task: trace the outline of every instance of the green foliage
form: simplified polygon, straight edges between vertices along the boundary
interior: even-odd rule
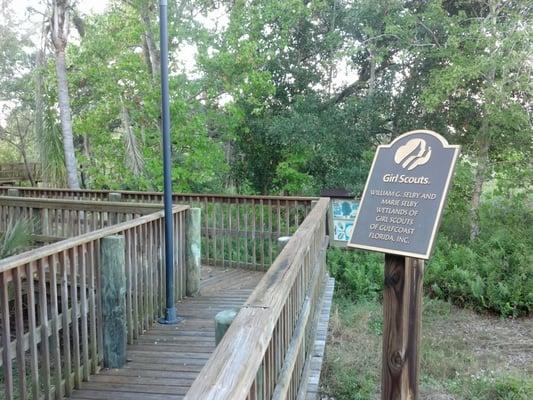
[[[330,273],[336,280],[337,292],[354,301],[377,300],[382,296],[383,286],[383,256],[379,254],[375,253],[360,251],[354,251],[333,248],[327,251],[327,263]]]
[[[31,225],[29,221],[25,219],[19,219],[15,221],[12,220],[8,225],[6,232],[0,234],[0,259],[8,257],[28,248],[32,242],[30,234],[31,232]]]
[[[425,283],[430,294],[439,298],[450,300],[459,305],[467,305],[479,310],[490,310],[505,316],[519,316],[529,314],[533,309],[533,271],[531,267],[533,260],[531,250],[533,246],[533,229],[531,212],[525,203],[525,196],[517,196],[510,199],[495,198],[483,204],[480,214],[481,235],[475,241],[464,244],[452,242],[447,236],[441,235],[435,253],[426,270]]]
[[[473,399],[508,400],[529,400],[533,395],[533,381],[511,375],[505,375],[497,377],[473,376],[469,379],[460,380],[449,386],[456,391],[464,394],[464,398]]]
[[[505,316],[515,317],[529,315],[533,309],[533,255],[531,251],[533,247],[533,219],[526,195],[522,193],[507,199],[498,196],[485,200],[480,210],[481,235],[474,241],[469,241],[467,226],[461,223],[467,210],[462,207],[452,208],[456,201],[460,201],[462,193],[454,190],[451,194],[450,203],[443,222],[443,232],[440,233],[434,254],[427,266],[424,280],[425,292],[431,296],[448,301],[461,306],[467,306],[479,311],[489,311]],[[355,301],[379,299],[383,286],[383,256],[376,253],[330,249],[328,253],[328,264],[331,274],[336,278],[339,292],[344,296]],[[455,189],[460,189],[462,179],[468,180],[468,173],[461,173]]]
[[[57,122],[54,110],[47,109],[44,114],[44,119],[42,129],[36,140],[36,146],[38,150],[43,176],[47,184],[51,186],[64,187],[66,184],[66,176],[63,147],[62,144],[59,124]]]
[[[473,188],[474,181],[473,172],[471,166],[461,158],[457,164],[452,182],[452,186],[449,193],[442,223],[440,229],[440,234],[446,235],[453,243],[468,243],[470,234],[469,216],[470,206],[470,198]]]

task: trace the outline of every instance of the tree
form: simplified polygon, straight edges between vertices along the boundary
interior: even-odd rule
[[[470,239],[475,240],[479,234],[479,210],[485,182],[503,169],[509,171],[514,170],[516,176],[523,176],[520,172],[528,168],[531,152],[531,105],[533,89],[533,66],[531,62],[532,13],[530,3],[522,0],[511,1],[483,0],[448,5],[441,10],[439,18],[448,33],[442,45],[432,50],[432,57],[438,59],[439,64],[429,72],[429,83],[420,99],[428,110],[446,116],[446,122],[455,140],[463,143],[465,152],[469,156],[474,172],[474,183],[470,201]],[[532,183],[514,179],[514,186],[527,186]]]
[[[20,155],[26,170],[27,177],[33,186],[35,183],[29,163],[29,153],[32,148],[32,130],[33,120],[30,113],[22,107],[18,107],[18,108],[10,112],[6,126],[0,125],[0,140],[4,141],[14,148]]]
[[[68,84],[66,60],[66,49],[68,40],[71,6],[69,0],[52,0],[50,7],[50,31],[51,39],[54,49],[57,80],[58,99],[59,105],[65,163],[67,174],[67,181],[70,188],[76,189],[80,188],[76,156],[75,151],[72,124],[72,116]]]

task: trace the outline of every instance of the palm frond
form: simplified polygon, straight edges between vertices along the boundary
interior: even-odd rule
[[[60,130],[55,116],[52,110],[47,109],[44,113],[43,127],[36,139],[40,162],[41,163],[43,178],[49,186],[64,187],[66,183],[66,171],[65,167],[63,147]]]
[[[19,219],[15,221],[11,220],[5,233],[0,234],[0,259],[16,254],[19,251],[25,249],[30,246],[32,242],[31,235],[31,224],[29,220],[25,219]]]

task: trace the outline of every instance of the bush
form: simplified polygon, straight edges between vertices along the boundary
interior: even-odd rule
[[[516,197],[509,199],[495,198],[485,202],[480,209],[480,235],[476,240],[457,243],[445,233],[440,234],[434,255],[427,265],[424,281],[425,292],[431,296],[451,302],[460,306],[469,306],[478,311],[492,311],[504,316],[522,316],[530,314],[533,309],[533,243],[533,221],[527,205],[523,198]],[[382,295],[383,281],[383,254],[334,249],[328,252],[328,265],[332,274],[335,278],[341,294],[355,301],[379,299]],[[448,213],[446,218],[456,218],[453,214]],[[447,221],[448,233],[452,224]]]
[[[430,294],[440,298],[450,300],[459,305],[468,305],[477,310],[492,310],[504,316],[519,316],[529,314],[533,308],[533,270],[532,266],[533,228],[531,217],[523,198],[505,199],[497,198],[485,203],[480,210],[480,236],[474,241],[463,244],[453,243],[446,235],[441,235],[435,253],[426,270],[425,283]]]
[[[377,300],[381,298],[383,289],[383,262],[384,258],[382,254],[360,251],[352,251],[344,249],[335,248],[328,250],[327,256],[327,263],[331,274],[336,280],[337,292],[342,295],[354,301],[370,300]]]

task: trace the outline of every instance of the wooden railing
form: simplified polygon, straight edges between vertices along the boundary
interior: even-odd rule
[[[326,217],[330,199],[322,198],[317,203],[276,259],[235,319],[203,369],[193,383],[185,398],[191,400],[297,399],[302,398],[304,387],[302,382],[312,346],[314,322],[321,296],[325,274],[325,250],[328,242],[326,234]]]
[[[23,219],[27,221],[33,235],[39,235],[44,238],[65,238],[72,237],[146,215],[161,210],[162,206],[157,204],[150,204],[98,201],[33,198],[0,196],[0,232],[5,232],[13,221]]]
[[[102,350],[103,346],[100,268],[101,264],[100,246],[103,239],[111,235],[123,235],[125,243],[126,303],[127,336],[130,343],[152,324],[155,318],[163,314],[165,298],[165,272],[162,249],[164,230],[164,213],[160,211],[29,251],[0,261],[0,310],[1,322],[0,339],[4,394],[6,399],[18,398],[22,399],[61,398],[80,386],[80,382],[86,380],[102,366]],[[175,281],[176,299],[182,298],[185,293],[185,242],[184,227],[186,206],[174,206],[173,213],[175,236]]]
[[[23,163],[18,163],[0,164],[0,181],[13,181],[26,180],[30,178],[30,175],[33,180],[40,180],[40,167],[38,163],[31,162],[26,165]]]
[[[202,263],[232,267],[240,267],[267,270],[280,251],[276,241],[279,237],[292,235],[311,210],[311,202],[317,198],[302,197],[253,196],[194,194],[173,194],[173,203],[202,208]],[[83,200],[109,200],[111,193],[120,193],[121,200],[127,202],[162,203],[162,194],[155,192],[109,191],[59,189],[42,188],[16,188],[19,195],[23,197]],[[0,186],[0,195],[7,195],[9,188]]]

